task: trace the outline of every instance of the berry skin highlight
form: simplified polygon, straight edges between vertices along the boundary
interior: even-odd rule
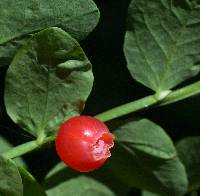
[[[87,116],[76,116],[64,122],[59,129],[56,139],[55,144],[56,142],[56,150],[59,157],[63,161],[70,167],[81,172],[87,172],[92,171],[98,168],[103,165],[107,158],[111,156],[110,149],[114,144],[114,138],[105,124],[97,119],[93,117]]]

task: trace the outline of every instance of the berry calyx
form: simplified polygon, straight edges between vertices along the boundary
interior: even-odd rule
[[[107,158],[111,156],[110,149],[114,144],[114,138],[105,124],[93,117],[87,116],[76,116],[64,122],[61,126],[58,132],[56,139],[56,150],[60,158],[70,167],[74,169],[82,172],[86,172],[94,170],[100,167],[105,162]]]

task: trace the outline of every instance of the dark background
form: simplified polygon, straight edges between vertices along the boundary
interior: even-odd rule
[[[153,92],[132,79],[126,67],[126,63],[123,52],[123,43],[126,26],[126,17],[129,0],[95,0],[96,3],[100,10],[101,14],[100,22],[95,30],[91,33],[87,39],[81,42],[81,45],[93,65],[93,69],[95,80],[92,92],[86,104],[84,114],[91,115],[95,115],[111,108],[143,97],[152,94]],[[161,107],[152,108],[148,110],[137,112],[138,116],[147,118],[162,126],[175,142],[180,139],[188,136],[199,135],[200,123],[200,95],[180,102]],[[41,179],[45,174],[58,160],[58,159],[54,152],[54,148],[51,147],[46,150],[35,152],[30,155],[26,155],[25,158],[29,165],[32,173],[36,178]],[[0,116],[1,132],[16,145],[32,139],[32,137],[26,133],[22,133],[19,129],[9,118],[1,106]],[[197,77],[187,81],[179,86],[183,86],[200,78],[199,75]],[[0,77],[4,77],[4,72],[7,71],[1,68]],[[3,94],[3,88],[4,84],[1,84],[0,94]],[[3,100],[1,100],[1,105],[3,104]]]

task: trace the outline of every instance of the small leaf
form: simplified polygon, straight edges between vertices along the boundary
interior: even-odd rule
[[[166,134],[164,134],[162,129],[153,123],[145,119],[134,122],[130,122],[120,127],[114,132],[117,138],[118,144],[119,145],[115,145],[114,151],[111,158],[109,162],[110,167],[114,174],[125,183],[130,186],[135,187],[157,193],[161,196],[167,196],[171,195],[182,196],[187,190],[187,178],[184,166],[177,157],[174,148],[172,144]],[[156,135],[153,131],[153,127],[158,134]],[[135,141],[140,141],[138,147]],[[164,145],[160,145],[163,141]]]
[[[8,160],[0,156],[0,195],[5,196],[23,196],[23,189],[22,180],[16,166],[12,160]]]
[[[18,167],[21,177],[22,177],[23,189],[23,195],[26,196],[36,196],[34,195],[41,196],[47,196],[43,189],[42,188],[35,179],[28,171],[21,167],[19,169]]]
[[[12,144],[11,144],[4,138],[0,135],[0,154],[9,150],[13,147]],[[25,162],[21,157],[18,157],[14,159],[14,161],[18,167],[19,166],[27,167],[26,163]]]
[[[45,180],[44,185],[45,188],[48,196],[63,196],[70,195],[83,196],[81,195],[90,196],[114,196],[114,195],[110,189],[108,188],[103,184],[91,177],[84,175],[81,174],[72,170],[66,168],[66,167],[67,166],[62,163],[60,163],[54,168],[50,171]]]
[[[55,133],[60,125],[63,121],[82,112],[86,100],[92,88],[93,82],[93,76],[90,63],[79,45],[69,34],[58,28],[50,28],[34,34],[33,38],[23,47],[19,50],[14,59],[7,72],[5,88],[5,103],[7,112],[13,121],[32,134],[38,136],[43,134],[50,135]]]
[[[195,65],[199,65],[200,59],[200,8],[199,4],[193,4],[186,0],[179,1],[177,0],[133,0],[130,4],[128,13],[127,26],[127,31],[125,37],[124,50],[129,70],[133,78],[141,83],[157,92],[160,92],[171,89],[186,79],[195,75],[199,72],[199,69],[195,69]]]
[[[0,15],[1,20],[0,27],[0,44],[2,44],[19,37],[50,27],[54,26],[59,27],[68,32],[77,39],[81,39],[87,36],[93,29],[96,25],[99,19],[99,13],[98,9],[92,0],[73,0],[75,1],[67,0],[56,0],[58,1],[50,0],[28,0],[30,1],[22,0],[15,1],[5,0],[1,0],[0,3],[1,10]]]
[[[128,123],[118,129],[115,132],[116,139],[125,147],[128,149],[132,150],[136,149],[144,152],[152,156],[159,157],[157,158],[167,159],[172,158],[176,156],[176,150],[171,140],[161,127],[150,121],[146,119],[142,119],[140,120]]]
[[[180,158],[186,169],[188,176],[189,184],[189,188],[192,192],[192,190],[196,190],[200,188],[200,137],[187,137],[189,138],[185,138],[179,141],[176,147],[177,147],[178,154]]]

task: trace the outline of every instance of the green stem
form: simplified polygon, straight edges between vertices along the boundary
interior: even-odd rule
[[[39,144],[37,140],[31,141],[17,146],[11,149],[10,150],[3,153],[1,155],[8,159],[12,159],[23,155],[36,149],[37,149],[42,146],[46,144],[50,143],[54,141],[55,137],[51,137],[53,136],[45,138],[42,144]]]
[[[166,97],[162,102],[160,105],[165,105],[173,103],[190,97],[200,94],[200,81],[196,82],[192,84],[187,86],[174,91],[167,96]]]
[[[22,155],[28,153],[26,152],[30,152],[37,148],[38,146],[36,142],[37,141],[32,141],[25,143],[15,147],[10,150],[6,152],[2,153],[2,157],[3,155],[4,157],[9,159],[10,158],[14,158]]]
[[[96,115],[96,119],[97,118],[104,122],[129,114],[148,107],[154,105],[154,104],[165,105],[185,99],[192,96],[200,94],[200,81],[197,82],[177,90],[168,93],[168,94],[165,92],[161,92],[158,96],[157,94],[140,99],[123,105],[117,107],[110,110],[104,112],[100,114]],[[165,96],[162,95],[164,94]]]
[[[120,117],[127,114],[135,112],[139,110],[144,109],[156,104],[162,105],[166,105],[192,96],[200,94],[200,81],[197,82],[172,92],[168,91],[161,92],[154,95],[149,96],[117,107],[102,113],[95,116],[97,118],[104,122]],[[7,158],[14,158],[22,155],[32,151],[48,143],[52,143],[54,140],[56,138],[51,136],[44,139],[38,141],[38,140],[28,142],[15,147],[12,149],[4,153],[0,155],[2,155]]]
[[[158,101],[155,97],[155,95],[151,95],[153,96],[148,96],[144,98],[128,103],[117,107],[102,113],[95,116],[95,117],[104,122],[117,118],[130,113],[146,108],[153,105],[154,103],[155,105]]]

